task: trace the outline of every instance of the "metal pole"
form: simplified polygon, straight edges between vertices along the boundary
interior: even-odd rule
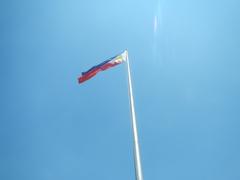
[[[131,77],[130,66],[128,57],[128,53],[127,55],[127,62],[128,80],[129,98],[131,111],[132,121],[133,136],[134,140],[134,158],[135,172],[136,180],[143,180],[142,169],[141,164],[140,151],[138,139],[137,125],[135,111],[134,105],[134,101],[132,89],[132,84]],[[127,51],[126,52],[127,54]]]

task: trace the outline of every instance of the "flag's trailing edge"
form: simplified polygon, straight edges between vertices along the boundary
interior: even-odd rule
[[[124,52],[109,59],[95,66],[94,66],[87,71],[86,72],[82,72],[82,75],[78,78],[78,82],[81,83],[82,83],[87,80],[91,78],[97,74],[98,72],[106,70],[117,65],[122,63],[127,60],[128,54],[127,50],[124,51]]]

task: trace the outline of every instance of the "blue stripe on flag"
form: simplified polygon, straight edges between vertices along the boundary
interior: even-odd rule
[[[120,55],[117,55],[113,57],[95,66],[94,66],[87,71],[83,72],[82,71],[82,75],[83,75],[91,71],[104,65],[118,56]]]

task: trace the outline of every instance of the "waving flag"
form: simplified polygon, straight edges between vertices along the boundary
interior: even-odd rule
[[[95,66],[94,66],[87,71],[86,72],[82,72],[82,75],[78,78],[78,82],[81,83],[82,83],[87,80],[91,78],[97,74],[98,72],[106,70],[117,65],[122,63],[123,62],[127,60],[127,51],[125,50],[124,52],[109,59]]]

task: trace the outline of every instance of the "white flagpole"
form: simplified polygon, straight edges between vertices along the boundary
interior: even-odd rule
[[[132,119],[132,123],[134,146],[134,158],[135,172],[136,180],[143,180],[142,169],[141,165],[140,150],[139,146],[138,137],[137,125],[135,111],[134,105],[134,101],[132,87],[131,74],[130,70],[130,66],[128,56],[128,52],[126,51],[125,50],[126,54],[127,67],[128,75],[128,81],[129,97],[131,112]]]

